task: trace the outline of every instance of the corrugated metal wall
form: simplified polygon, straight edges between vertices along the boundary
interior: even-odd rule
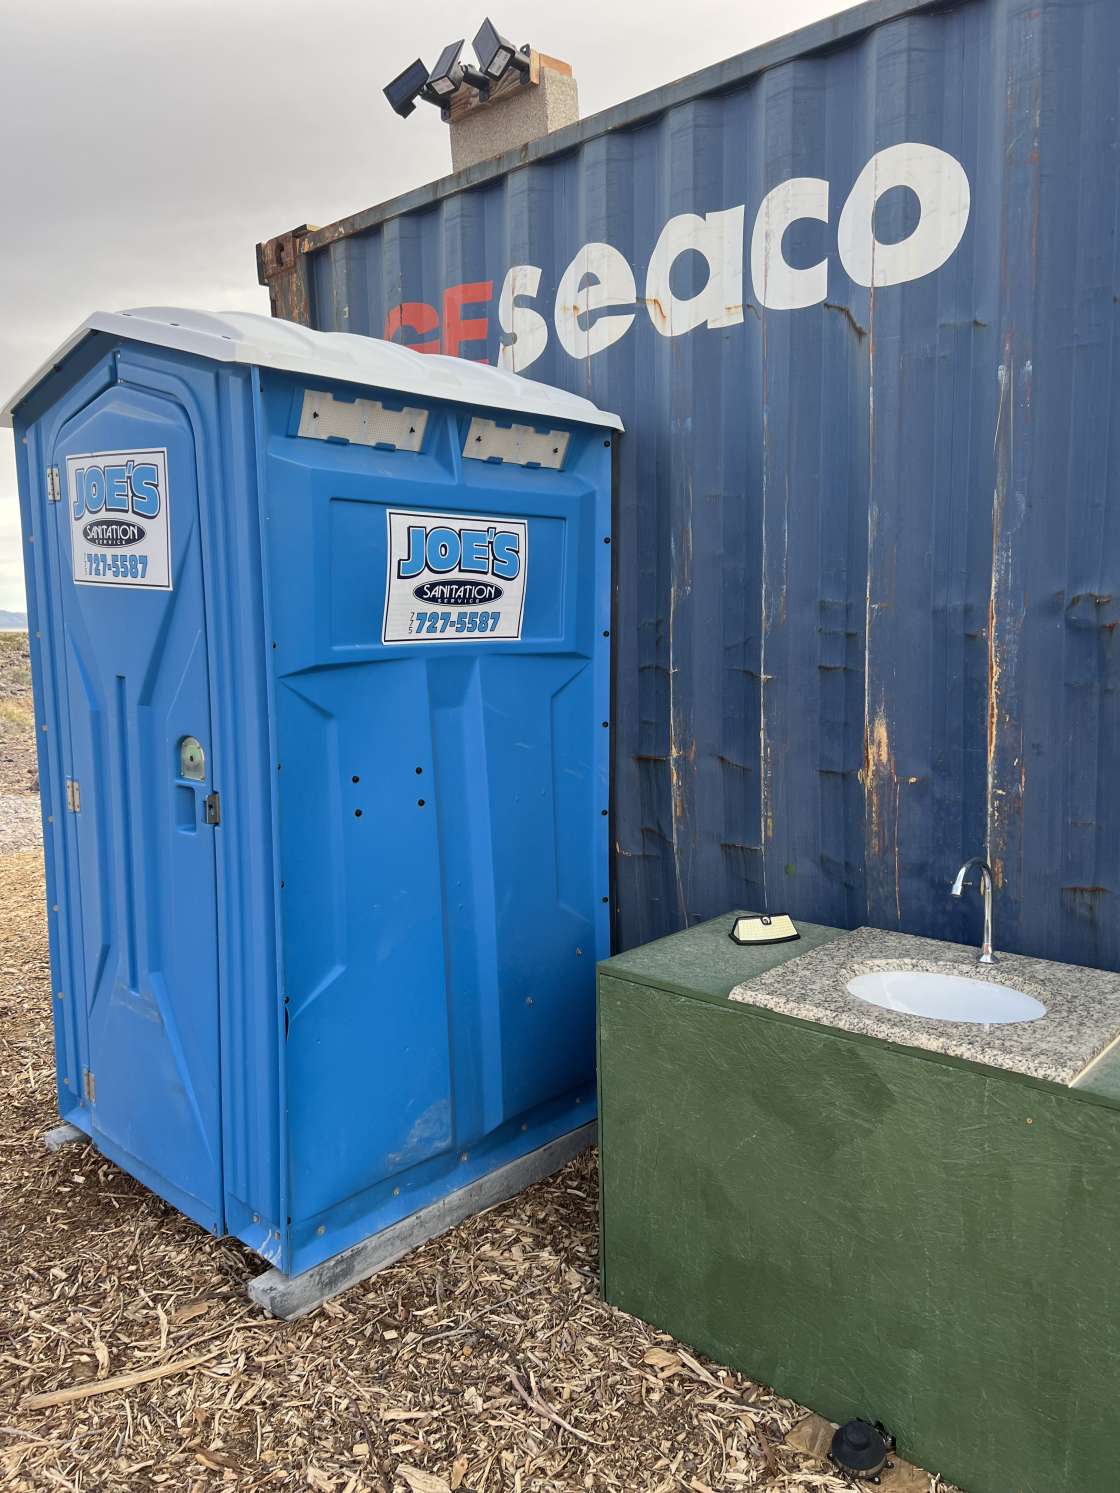
[[[950,902],[946,885],[963,857],[986,850],[997,872],[996,945],[1085,964],[1120,966],[1120,666],[1120,516],[1117,423],[1120,9],[1113,0],[976,0],[947,7],[878,4],[805,36],[815,50],[790,60],[786,43],[699,80],[697,97],[678,84],[659,113],[630,106],[579,126],[503,175],[476,173],[307,238],[308,318],[320,328],[379,334],[400,302],[430,302],[446,324],[445,288],[474,283],[464,316],[487,319],[460,354],[499,359],[498,295],[511,264],[537,265],[549,342],[530,375],[577,390],[624,416],[618,483],[614,820],[617,942],[625,947],[735,906],[969,940],[978,937],[978,901]],[[972,208],[961,244],[939,270],[907,283],[868,289],[852,282],[836,253],[839,211],[868,160],[901,141],[933,144],[964,165]],[[746,206],[742,319],[664,337],[642,296],[651,252],[668,218]],[[791,176],[828,180],[829,222],[798,222],[784,238],[784,258],[802,268],[828,255],[827,300],[800,310],[768,310],[750,276],[752,224],[766,193]],[[556,337],[552,301],[565,268],[585,243],[612,244],[635,270],[634,324],[606,350],[573,359]],[[898,190],[881,198],[874,223],[884,245],[915,231],[916,200]],[[673,295],[695,295],[705,284],[697,254],[683,254],[672,274]]]

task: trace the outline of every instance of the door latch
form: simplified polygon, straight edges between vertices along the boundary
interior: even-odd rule
[[[206,773],[205,751],[198,739],[192,736],[185,736],[179,742],[180,768],[180,778],[192,781],[204,781]]]
[[[207,795],[204,800],[204,821],[207,825],[218,826],[221,822],[221,806],[219,793],[215,791]]]

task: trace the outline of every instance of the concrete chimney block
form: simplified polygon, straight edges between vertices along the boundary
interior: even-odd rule
[[[533,52],[529,83],[522,83],[509,73],[494,89],[490,101],[483,102],[468,89],[459,90],[463,97],[454,99],[451,106],[450,130],[453,171],[458,171],[513,150],[579,120],[578,87],[567,63]]]

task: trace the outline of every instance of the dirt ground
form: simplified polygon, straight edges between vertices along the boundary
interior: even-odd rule
[[[38,787],[33,711],[27,633],[0,632],[0,795],[37,793]]]
[[[6,1490],[311,1489],[326,1493],[427,1493],[562,1490],[827,1490],[845,1487],[818,1457],[783,1441],[793,1425],[806,1443],[806,1412],[597,1299],[596,1162],[587,1155],[513,1201],[468,1222],[298,1323],[276,1323],[248,1303],[244,1287],[263,1265],[234,1242],[213,1240],[83,1144],[48,1155],[39,1138],[56,1121],[50,1017],[51,999],[40,852],[0,855],[0,1352],[0,1483]],[[0,766],[9,785],[27,772],[33,731],[26,689],[0,687],[0,720],[24,722],[0,738]],[[884,1479],[884,1491],[941,1486],[900,1470]],[[74,1389],[83,1393],[51,1404],[36,1398]],[[18,671],[17,649],[4,653],[9,679]]]

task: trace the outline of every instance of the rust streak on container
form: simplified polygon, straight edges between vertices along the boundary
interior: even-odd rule
[[[769,493],[770,459],[769,434],[769,356],[768,319],[762,317],[761,371],[762,391],[762,475],[760,525],[761,547],[759,626],[759,765],[760,795],[759,799],[760,839],[764,845],[773,838],[773,810],[771,800],[771,751],[767,733],[766,666],[766,652],[768,633],[768,583],[767,509]],[[767,895],[766,858],[762,858],[762,889],[765,906]]]
[[[1111,894],[1110,888],[1098,885],[1084,886],[1069,885],[1060,888],[1063,900],[1075,916],[1083,918],[1092,925],[1097,925],[1100,910],[1100,899]]]
[[[615,853],[620,857],[627,859],[656,859],[650,852],[642,850],[642,851],[631,850],[616,842],[615,847]]]
[[[988,694],[987,725],[987,759],[990,778],[993,771],[997,736],[998,700],[1000,669],[996,637],[995,571],[993,567],[992,588],[989,603],[988,626],[988,665],[987,672]]]
[[[644,304],[647,308],[652,322],[663,335],[669,335],[670,331],[669,318],[659,298],[654,297],[639,298],[638,304]]]
[[[986,810],[988,858],[996,873],[997,851],[1000,846],[996,816],[997,805],[996,762],[998,740],[1001,664],[998,626],[1004,511],[1009,472],[1010,450],[1013,443],[1013,361],[1010,333],[1005,340],[1004,362],[998,368],[1000,391],[994,439],[996,478],[993,495],[990,581],[987,630]],[[1001,860],[997,880],[1003,880]],[[1012,403],[1008,412],[1009,392]]]
[[[863,785],[865,801],[866,843],[868,855],[882,858],[887,852],[889,840],[891,845],[897,923],[901,926],[901,786],[891,742],[885,702],[881,698],[874,714],[865,727],[863,767],[859,775]]]
[[[257,245],[258,282],[269,289],[271,314],[275,317],[310,327],[312,321],[306,235],[317,232],[313,225],[305,224]]]
[[[726,766],[743,773],[753,773],[755,769],[752,765],[739,762],[724,754],[721,753],[717,755],[717,760]]]
[[[868,329],[859,324],[848,307],[840,304],[825,301],[824,309],[838,314],[844,318],[860,343],[866,340],[868,336]]]
[[[695,762],[696,746],[694,738],[686,743],[675,687],[678,666],[675,655],[677,611],[682,602],[690,596],[692,583],[692,520],[693,498],[690,478],[687,484],[687,514],[671,541],[673,582],[671,586],[668,627],[669,667],[669,762],[671,783],[673,859],[678,908],[682,920],[686,919],[686,900],[681,867],[682,843],[689,844],[688,807],[681,762]]]
[[[869,847],[877,854],[882,854],[886,843],[882,794],[884,786],[897,792],[897,778],[890,744],[889,729],[884,708],[880,705],[872,723],[864,734],[864,764],[861,776],[864,788],[867,813]]]

